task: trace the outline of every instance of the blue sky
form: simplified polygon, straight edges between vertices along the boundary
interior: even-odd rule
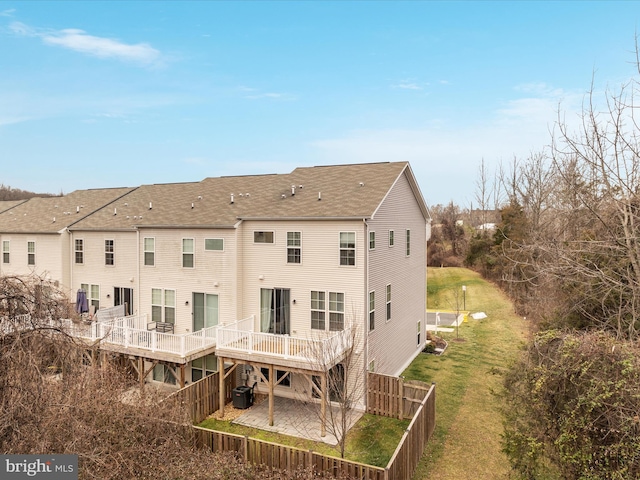
[[[386,161],[410,161],[428,204],[455,202],[467,208],[474,198],[478,168],[483,158],[490,172],[499,164],[537,152],[550,143],[550,133],[559,107],[574,120],[595,75],[594,89],[614,88],[634,75],[634,40],[640,17],[640,2],[557,1],[519,2],[253,1],[1,1],[0,11],[0,183],[25,190],[56,193],[80,189],[201,180],[207,176],[286,173],[299,166]]]

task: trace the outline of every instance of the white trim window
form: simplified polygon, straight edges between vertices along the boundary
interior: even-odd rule
[[[419,319],[417,322],[417,346],[420,346],[421,344],[422,323]]]
[[[76,239],[74,240],[75,262],[77,264],[83,264],[84,262],[84,244],[83,239]]]
[[[370,293],[369,291],[369,330],[370,332],[374,330],[375,328],[375,291],[371,291]]]
[[[394,230],[389,230],[388,235],[388,245],[389,247],[393,247],[394,245]]]
[[[311,291],[311,328],[319,330],[325,330],[326,306],[326,293],[323,291]]]
[[[344,308],[345,304],[344,293],[336,292],[329,292],[329,330],[333,331],[344,330]]]
[[[176,291],[168,289],[164,290],[162,289],[152,288],[151,296],[152,314],[152,322],[156,322],[175,323],[176,299]]]
[[[376,245],[375,232],[376,231],[370,231],[369,234],[369,250],[374,250]]]
[[[91,284],[81,284],[81,288],[85,291],[87,296],[88,304],[94,306],[96,312],[100,307],[100,286]]]
[[[3,263],[5,264],[9,264],[10,262],[10,241],[8,240],[3,240],[2,245]]]
[[[406,256],[410,256],[411,252],[411,243],[410,239],[411,235],[411,231],[410,229],[406,229]]]
[[[391,284],[386,285],[386,321],[390,321],[391,319]]]
[[[182,268],[194,268],[195,262],[195,240],[192,238],[182,238]]]
[[[340,266],[355,266],[356,252],[356,232],[340,232]]]
[[[272,231],[254,231],[254,243],[258,243],[273,244],[274,242],[274,232]]]
[[[144,266],[155,266],[155,237],[145,237],[143,240],[143,248]]]
[[[205,239],[205,251],[224,251],[224,239],[216,238],[212,238],[208,239]]]
[[[36,263],[36,242],[34,241],[28,241],[27,244],[27,264],[31,266],[35,265]]]
[[[112,239],[105,239],[105,265],[110,266],[115,266],[115,241]]]
[[[297,231],[298,232],[287,232],[287,263],[294,264],[301,264],[301,232]]]

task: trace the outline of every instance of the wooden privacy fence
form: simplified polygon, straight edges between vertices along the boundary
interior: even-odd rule
[[[308,450],[304,450],[234,434],[194,427],[196,442],[199,447],[207,448],[215,452],[235,451],[245,461],[277,470],[294,470],[298,468],[312,468],[316,471],[325,471],[336,475],[340,472],[358,480],[411,480],[426,444],[432,435],[435,427],[435,384],[431,385],[415,381],[406,382],[399,378],[369,373],[368,384],[368,396],[369,404],[367,412],[390,417],[411,418],[410,423],[390,460],[385,468],[368,465],[322,454]],[[193,387],[203,380],[182,390],[191,389],[190,397],[185,397],[186,402],[189,398],[198,399],[199,388]],[[215,379],[208,388],[212,391],[217,390],[217,384]],[[213,402],[217,402],[217,394],[213,393]],[[204,404],[208,408],[216,403]],[[202,414],[206,409],[197,411]]]
[[[195,429],[196,443],[198,447],[207,448],[215,452],[234,451],[245,461],[277,470],[290,470],[312,468],[316,471],[325,471],[336,475],[342,472],[351,478],[363,480],[391,480],[385,468],[372,466],[335,457],[328,456],[309,450],[304,450],[234,434],[209,430],[198,427],[192,427]]]
[[[201,379],[179,390],[171,395],[168,399],[176,400],[183,403],[188,409],[194,423],[200,423],[210,415],[220,409],[219,394],[219,378],[220,372],[216,372]],[[230,374],[225,381],[225,403],[232,402],[232,391],[236,386],[235,375]]]

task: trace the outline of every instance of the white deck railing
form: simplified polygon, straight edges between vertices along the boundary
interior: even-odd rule
[[[258,332],[254,332],[254,316],[228,325],[219,326],[217,349],[249,354],[261,354],[281,358],[285,360],[296,360],[305,362],[314,367],[332,365],[337,358],[341,357],[352,344],[349,330],[333,332],[326,336],[311,339],[293,336]]]
[[[40,326],[58,328],[70,335],[76,337],[120,346],[144,349],[154,352],[162,352],[174,354],[184,357],[194,352],[216,344],[218,326],[211,327],[194,332],[178,335],[158,332],[154,330],[147,330],[147,316],[142,314],[137,316],[120,317],[113,320],[102,322],[95,321],[91,323],[77,322],[67,319],[55,320],[51,319],[36,322]],[[12,322],[4,321],[0,323],[0,333],[8,333],[19,330],[26,330],[34,327],[28,314],[15,318]]]

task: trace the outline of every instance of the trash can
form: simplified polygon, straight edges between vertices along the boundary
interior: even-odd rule
[[[247,386],[239,386],[234,388],[232,392],[233,400],[233,407],[240,409],[245,409],[251,407],[253,402],[253,395],[252,388]]]

